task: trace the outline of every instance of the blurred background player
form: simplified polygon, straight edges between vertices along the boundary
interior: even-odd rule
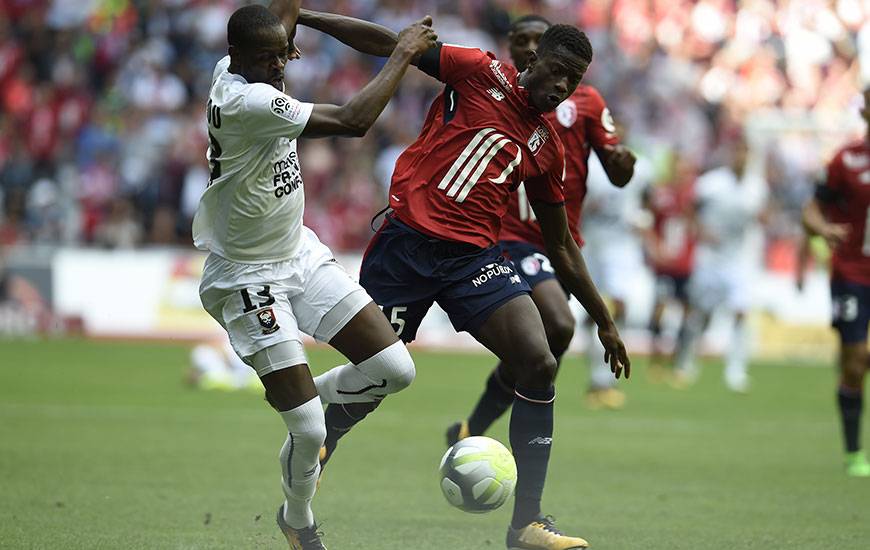
[[[540,509],[553,435],[554,376],[557,364],[547,345],[545,329],[528,294],[532,291],[503,256],[497,244],[499,229],[514,190],[523,182],[541,225],[543,239],[556,271],[598,324],[600,336],[615,375],[629,374],[630,362],[617,330],[593,284],[568,224],[561,187],[565,166],[564,148],[544,114],[553,111],[574,92],[593,57],[587,37],[572,25],[558,25],[545,29],[537,52],[529,52],[523,73],[478,49],[439,44],[420,58],[419,69],[447,84],[441,96],[434,100],[419,138],[398,159],[390,188],[390,213],[368,247],[361,269],[361,283],[379,304],[405,342],[413,341],[426,313],[436,300],[446,312],[456,330],[468,332],[505,362],[508,386],[514,399],[510,438],[518,472],[514,512],[506,537],[507,548],[551,550],[588,547],[586,540],[562,534]],[[352,19],[328,17],[309,21],[302,20],[367,53],[385,54],[377,44],[393,45],[388,31],[371,31],[371,40],[349,40]]]
[[[698,376],[696,361],[699,343],[716,309],[722,306],[732,321],[732,333],[726,349],[724,380],[728,388],[736,392],[746,392],[749,388],[748,366],[749,338],[746,316],[750,304],[755,255],[752,247],[754,235],[766,206],[768,193],[766,182],[761,175],[748,167],[748,146],[741,134],[729,144],[730,158],[728,164],[709,171],[700,176],[695,187],[695,199],[697,242],[693,271],[689,283],[690,308],[678,344],[676,375],[682,384],[692,383]]]
[[[186,379],[188,383],[199,389],[228,391],[241,390],[250,390],[258,393],[262,391],[262,385],[255,371],[237,355],[227,337],[197,344],[190,352],[190,367]]]
[[[803,220],[807,233],[825,238],[833,252],[831,263],[831,292],[833,325],[839,334],[840,342],[839,368],[840,377],[837,395],[846,453],[846,471],[849,476],[870,477],[870,465],[860,444],[860,423],[863,410],[863,396],[864,380],[868,365],[868,325],[870,321],[870,147],[869,136],[861,140],[844,147],[830,162],[825,183],[818,188],[816,195],[805,208]],[[864,106],[861,112],[863,119],[870,125],[870,87],[863,92]]]
[[[651,344],[650,349],[650,374],[654,382],[663,379],[666,373],[665,365],[671,366],[672,354],[668,352],[664,341],[663,324],[668,302],[676,302],[680,317],[680,332],[685,322],[689,305],[687,288],[692,269],[695,243],[694,232],[694,188],[697,172],[692,163],[676,152],[669,164],[670,168],[663,181],[645,190],[643,204],[652,217],[652,225],[644,234],[645,254],[655,277],[655,300],[650,325]]]
[[[638,275],[644,271],[641,234],[649,225],[649,215],[642,205],[642,197],[650,182],[653,170],[651,164],[642,157],[638,159],[629,185],[623,187],[615,184],[604,167],[597,149],[588,159],[587,191],[582,213],[582,232],[585,240],[584,255],[593,281],[609,302],[611,313],[621,333],[624,333],[628,305],[631,301]],[[612,375],[608,366],[602,360],[603,353],[594,334],[594,326],[588,340],[587,357],[589,364],[589,385],[586,395],[586,405],[590,408],[621,409],[625,403],[625,394],[617,386],[617,381]],[[617,127],[619,136],[624,139],[624,129]],[[613,121],[607,120],[606,125],[613,129]]]
[[[320,468],[319,457],[326,433],[322,402],[341,403],[345,395],[374,402],[411,384],[415,371],[411,357],[368,294],[337,262],[313,231],[303,225],[304,191],[296,137],[363,136],[386,106],[410,63],[436,40],[427,17],[403,30],[389,59],[374,79],[344,105],[302,103],[284,93],[286,63],[301,56],[293,41],[300,2],[272,2],[271,11],[256,4],[237,9],[227,22],[228,53],[214,69],[207,110],[211,176],[193,221],[194,244],[208,253],[200,286],[200,299],[205,310],[225,329],[237,354],[256,370],[266,391],[266,398],[285,423],[288,433],[279,455],[285,499],[277,512],[277,523],[292,550],[324,550],[311,507]],[[313,380],[302,340],[302,332],[337,349],[351,361]]]
[[[547,117],[556,129],[566,148],[565,205],[572,237],[580,245],[584,244],[579,229],[582,206],[586,193],[587,161],[593,148],[603,158],[609,179],[617,186],[625,186],[633,175],[634,157],[619,141],[610,113],[600,95],[593,87],[581,84],[572,95]],[[542,318],[551,352],[560,361],[574,336],[576,321],[570,309],[565,289],[558,279],[545,247],[541,231],[524,185],[520,185],[517,193],[511,195],[509,207],[503,220],[499,240],[503,254],[516,265],[517,272],[532,288],[532,298]],[[513,388],[505,381],[510,379],[503,364],[499,364],[489,376],[483,393],[468,419],[451,425],[446,434],[448,446],[467,436],[484,434],[492,424],[508,410],[514,401]],[[536,50],[542,36],[551,25],[547,20],[537,15],[526,15],[515,22],[507,38],[511,59],[519,71],[525,70],[531,52]],[[609,368],[605,366],[609,377],[613,378]]]

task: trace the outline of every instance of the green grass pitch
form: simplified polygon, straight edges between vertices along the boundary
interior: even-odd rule
[[[181,384],[188,352],[184,346],[63,341],[0,342],[0,549],[220,549],[287,548],[272,519],[281,497],[277,456],[283,437],[283,424],[258,395],[194,391]],[[585,373],[577,358],[569,358],[559,378],[556,432],[544,507],[565,531],[587,537],[596,549],[629,550],[783,549],[810,548],[845,550],[870,548],[870,480],[847,479],[841,471],[840,435],[834,407],[834,375],[831,369],[754,365],[754,390],[748,397],[729,394],[721,384],[718,364],[709,364],[699,385],[686,392],[649,384],[640,363],[627,389],[629,406],[622,412],[587,411],[581,404]],[[391,399],[344,441],[328,469],[314,506],[331,549],[473,550],[502,548],[510,505],[486,516],[469,515],[450,508],[441,496],[436,475],[446,425],[467,413],[493,360],[483,355],[447,355],[415,351],[419,377],[409,390]],[[338,363],[337,354],[315,349],[310,355],[316,372]],[[507,422],[502,420],[490,435],[507,442]]]

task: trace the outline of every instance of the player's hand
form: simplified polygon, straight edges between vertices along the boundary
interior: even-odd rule
[[[606,363],[610,365],[611,370],[618,380],[624,371],[626,379],[630,378],[631,368],[631,364],[625,347],[615,326],[611,325],[598,328],[598,336],[605,350],[604,359]]]
[[[427,15],[420,20],[410,25],[399,33],[398,43],[396,47],[398,50],[405,51],[415,56],[435,47],[437,39],[437,35],[431,27],[432,23],[432,17]]]
[[[827,224],[823,232],[820,234],[825,240],[831,249],[835,249],[840,245],[847,240],[850,232],[850,226],[847,224]]]
[[[635,155],[624,144],[617,144],[615,145],[605,145],[604,148],[608,153],[608,163],[621,172],[629,172],[633,171],[636,161]]]

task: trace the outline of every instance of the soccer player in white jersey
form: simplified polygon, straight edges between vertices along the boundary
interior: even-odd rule
[[[291,39],[299,11],[299,1],[274,2],[269,10],[256,4],[238,9],[228,21],[229,55],[216,64],[208,104],[210,180],[193,222],[194,241],[198,248],[210,251],[199,290],[205,310],[226,329],[235,352],[258,372],[268,400],[285,422],[288,434],[280,453],[284,500],[276,519],[292,550],[324,549],[310,508],[319,472],[319,455],[326,433],[322,403],[374,402],[409,385],[415,376],[414,362],[386,319],[362,287],[347,274],[313,232],[302,225],[304,194],[295,139],[301,137],[363,136],[384,109],[410,63],[437,40],[428,17],[401,32],[398,45],[379,74],[344,106],[303,103],[283,93],[285,63],[300,56]],[[313,380],[301,339],[302,332],[331,345],[351,361]]]
[[[749,305],[752,275],[756,268],[753,247],[753,235],[757,234],[760,219],[766,206],[768,194],[767,185],[761,174],[750,170],[747,165],[748,149],[746,141],[739,137],[733,145],[730,164],[714,169],[702,175],[696,183],[696,218],[698,238],[693,272],[689,282],[690,310],[678,343],[676,375],[681,382],[690,383],[697,377],[696,357],[698,341],[706,328],[715,308],[724,307],[733,319],[733,331],[726,354],[724,377],[726,386],[733,391],[743,393],[749,390],[748,364],[749,338],[746,316]]]
[[[652,175],[652,166],[642,157],[638,158],[630,184],[623,187],[613,186],[597,155],[593,152],[588,161],[587,191],[582,214],[582,232],[585,242],[584,255],[590,275],[602,294],[610,299],[612,316],[620,332],[624,334],[627,305],[638,276],[643,270],[643,254],[640,233],[649,223],[649,216],[642,207],[642,196]],[[624,405],[625,395],[616,387],[617,381],[613,376],[608,365],[602,361],[603,351],[593,331],[587,353],[590,366],[590,377],[586,400],[587,406],[593,409],[602,408],[619,409]]]

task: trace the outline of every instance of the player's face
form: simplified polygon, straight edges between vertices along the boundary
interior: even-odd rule
[[[571,54],[563,48],[558,48],[539,57],[534,51],[529,54],[529,62],[525,84],[530,96],[530,103],[541,112],[551,112],[575,91],[588,67],[587,63],[577,56]]]
[[[237,54],[240,67],[242,74],[249,83],[265,83],[271,85],[280,91],[284,91],[284,69],[290,57],[287,33],[281,24],[265,28],[261,31],[256,40],[249,46],[238,48],[230,55]]]
[[[538,21],[532,21],[518,25],[516,29],[509,34],[509,49],[511,58],[514,65],[520,72],[524,71],[528,65],[529,53],[537,49],[541,37],[549,27],[544,22]]]

